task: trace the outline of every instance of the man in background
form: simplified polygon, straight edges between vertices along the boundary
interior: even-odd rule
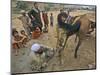
[[[20,19],[26,32],[30,39],[31,37],[31,25],[29,19],[29,18],[26,14],[25,10],[21,10],[21,15],[22,16],[18,17],[19,21]]]
[[[53,26],[54,17],[53,19],[53,13],[51,13],[50,18],[50,26],[54,27]]]
[[[38,3],[35,2],[34,4],[34,8],[31,9],[28,14],[31,20],[31,22],[33,26],[33,32],[35,28],[36,27],[38,26],[42,32],[42,23],[41,18],[40,11],[38,7]]]
[[[48,23],[49,23],[48,19],[48,15],[46,11],[43,11],[42,14],[42,16],[44,24],[44,32],[48,32]]]

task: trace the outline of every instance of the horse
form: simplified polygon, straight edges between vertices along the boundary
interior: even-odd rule
[[[88,19],[88,14],[83,14],[85,15],[77,16],[73,17],[71,21],[73,21],[71,22],[75,21],[74,23],[80,22],[80,27],[78,31],[76,32],[70,32],[66,33],[66,36],[65,41],[60,50],[58,51],[60,52],[65,49],[65,48],[67,41],[70,37],[71,36],[75,34],[76,34],[76,38],[74,39],[80,39],[78,41],[78,45],[77,43],[75,50],[74,57],[77,58],[77,53],[79,49],[80,45],[81,47],[82,42],[86,36],[87,32],[88,33],[91,26],[92,24],[94,27],[92,28],[95,28],[95,24],[94,22],[90,21],[89,17]],[[74,20],[77,18],[78,18],[76,21]]]

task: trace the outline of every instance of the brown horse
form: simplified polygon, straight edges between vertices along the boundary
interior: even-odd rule
[[[75,49],[74,57],[77,58],[77,53],[82,42],[86,36],[87,32],[88,33],[91,26],[90,25],[94,24],[90,21],[89,17],[88,19],[88,14],[83,14],[85,15],[78,16],[74,18],[73,17],[74,20],[73,21],[78,17],[78,19],[74,22],[77,23],[75,22],[80,22],[80,29],[76,32],[70,32],[65,35],[67,35],[65,39],[65,41],[61,49],[61,51],[64,50],[64,49],[66,45],[66,41],[67,43],[68,38],[74,34],[76,34],[76,38],[75,38],[76,40],[78,36],[79,41],[78,39],[78,43]],[[91,24],[91,23],[92,23],[92,24]]]

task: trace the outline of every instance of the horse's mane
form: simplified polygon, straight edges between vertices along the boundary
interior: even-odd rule
[[[87,14],[83,14],[81,15],[75,16],[75,19],[79,17],[79,19],[77,20],[79,20],[87,16]]]
[[[80,19],[87,15],[88,14],[85,14],[76,16],[74,17],[80,17]]]
[[[87,14],[88,16],[87,12],[86,14],[84,14],[76,16],[73,17],[74,20],[73,20],[72,24],[74,24],[80,21],[80,23],[82,19],[86,19],[89,20]]]

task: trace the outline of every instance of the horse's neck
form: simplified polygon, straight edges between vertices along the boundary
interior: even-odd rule
[[[87,33],[89,30],[90,26],[90,22],[87,16],[83,16],[85,17],[81,17],[80,22],[81,22],[81,26],[80,29],[82,32]]]
[[[74,21],[73,19],[72,25],[76,23],[80,18],[80,16],[77,16],[73,17]]]

